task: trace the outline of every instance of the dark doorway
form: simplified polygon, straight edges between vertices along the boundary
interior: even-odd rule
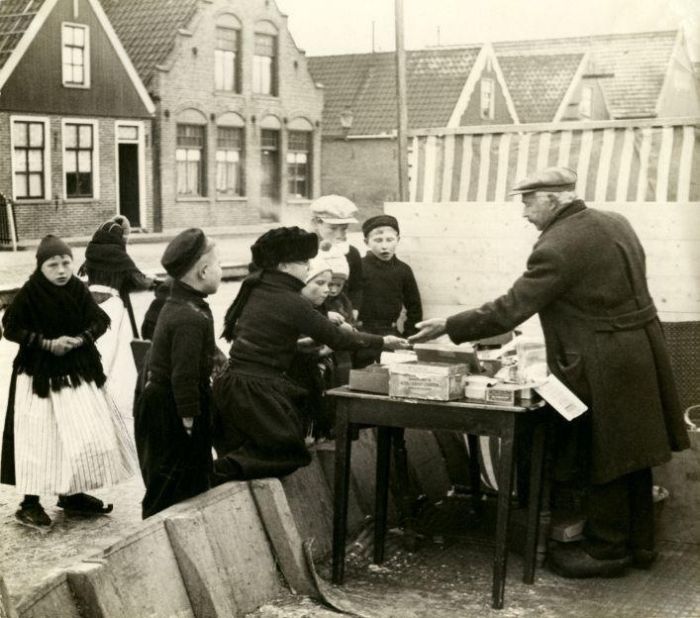
[[[119,182],[119,194],[120,214],[126,216],[133,227],[140,227],[139,198],[139,176],[138,153],[138,144],[124,143],[118,144],[119,162],[119,168],[118,172]]]

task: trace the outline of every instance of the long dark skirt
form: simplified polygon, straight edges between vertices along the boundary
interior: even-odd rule
[[[201,396],[201,416],[195,417],[192,433],[188,435],[177,412],[170,386],[148,382],[139,398],[134,409],[135,437],[140,467],[146,490],[142,505],[142,514],[144,519],[172,505],[206,491],[209,487],[209,479],[212,468],[210,397],[207,392]]]
[[[311,457],[305,445],[304,424],[297,406],[299,398],[305,394],[304,390],[283,376],[257,376],[241,373],[229,367],[215,379],[213,391],[215,405],[214,420],[214,446],[218,457],[214,464],[217,482],[283,476],[310,463]]]

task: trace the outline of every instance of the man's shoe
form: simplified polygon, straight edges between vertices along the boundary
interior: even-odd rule
[[[20,508],[16,511],[15,516],[20,523],[35,528],[46,530],[51,526],[51,520],[39,502],[35,502],[27,505],[20,505]]]
[[[658,552],[654,550],[637,549],[632,552],[631,561],[631,565],[635,568],[646,570],[650,569],[652,565],[658,557]]]
[[[568,578],[592,578],[596,577],[607,578],[619,577],[624,575],[626,569],[631,563],[631,557],[603,560],[594,558],[583,549],[579,543],[572,543],[568,544],[559,544],[548,551],[547,560],[547,567],[556,574]]]

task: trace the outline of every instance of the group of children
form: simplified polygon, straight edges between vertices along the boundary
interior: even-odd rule
[[[217,245],[198,228],[184,230],[168,244],[161,261],[169,276],[149,309],[142,331],[153,339],[134,403],[135,444],[146,489],[143,504],[143,518],[225,481],[285,475],[310,462],[308,442],[332,436],[332,412],[322,398],[325,389],[344,382],[350,366],[360,367],[379,359],[381,351],[407,348],[406,339],[422,316],[419,292],[411,268],[395,256],[400,230],[395,218],[384,214],[367,220],[362,227],[369,252],[364,258],[347,241],[347,227],[354,222],[355,204],[339,196],[325,196],[312,203],[312,233],[298,228],[276,228],[262,235],[252,246],[251,270],[226,314],[222,337],[232,345],[224,363],[216,345],[214,322],[205,297],[216,292],[222,279]],[[111,320],[72,271],[72,251],[59,238],[46,237],[38,247],[37,268],[2,318],[6,337],[19,343],[3,436],[1,482],[15,485],[26,496],[16,517],[31,524],[46,525],[51,522],[38,501],[41,494],[59,494],[59,506],[96,514],[112,508],[84,492],[121,481],[135,470],[135,456],[120,414],[110,398],[95,341],[106,331]],[[402,334],[397,324],[403,307],[407,311]],[[100,230],[108,235],[115,232],[112,225]]]

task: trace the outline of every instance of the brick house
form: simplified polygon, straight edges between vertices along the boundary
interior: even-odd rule
[[[674,31],[504,42],[472,46],[435,48],[407,52],[408,130],[434,129],[438,136],[443,128],[525,124],[550,124],[566,121],[688,117],[700,115],[700,95],[682,33]],[[397,124],[394,53],[310,57],[309,63],[314,79],[324,85],[322,192],[343,194],[356,201],[366,217],[380,211],[384,202],[398,199],[396,128]],[[408,160],[423,160],[422,150]],[[443,162],[437,159],[432,164],[439,169]],[[416,174],[409,168],[409,174],[415,182]]]
[[[700,94],[683,31],[664,31],[502,42],[494,44],[496,54],[506,76],[506,80],[522,123],[563,121],[690,117],[700,115]],[[542,104],[543,99],[548,102],[556,99],[557,105]]]
[[[304,53],[297,48],[287,28],[287,20],[272,0],[104,0],[108,15],[157,106],[154,124],[154,176],[155,230],[183,228],[191,225],[209,227],[251,224],[280,217],[284,205],[305,203],[320,193],[320,128],[323,94],[310,78]]]
[[[123,213],[136,225],[149,226],[151,217],[149,131],[153,105],[97,0],[3,0],[0,7],[0,147],[4,155],[0,157],[0,191],[13,200],[18,237],[22,239],[38,238],[48,233],[70,236],[91,234],[100,223],[117,213]]]
[[[309,66],[315,81],[324,86],[323,138],[322,147],[322,193],[339,193],[355,201],[365,218],[380,213],[384,202],[398,199],[397,145],[396,134],[396,77],[395,56],[392,52],[310,57]],[[505,82],[503,72],[493,49],[489,44],[469,47],[425,49],[406,52],[408,130],[426,127],[455,127],[467,124],[510,124],[519,122],[518,115]]]

